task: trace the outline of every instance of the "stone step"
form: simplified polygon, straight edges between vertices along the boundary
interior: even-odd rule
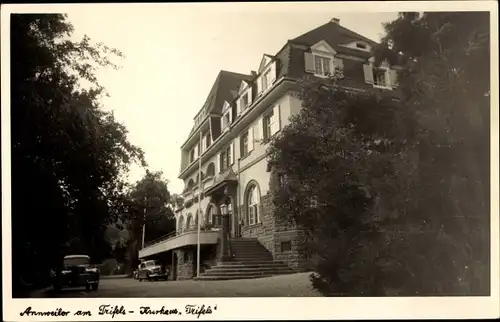
[[[255,255],[260,256],[262,255],[267,256],[272,256],[271,253],[264,252],[260,252],[253,251],[249,252],[230,252],[236,256],[240,255],[255,256]]]
[[[263,263],[247,262],[241,262],[241,264],[237,264],[227,265],[225,264],[221,265],[213,266],[209,269],[229,269],[250,268],[257,268],[278,267],[288,267],[286,264],[278,262],[274,262],[268,261]]]
[[[276,275],[289,274],[293,273],[293,271],[287,270],[275,270],[263,271],[259,271],[255,270],[257,271],[232,271],[222,272],[216,271],[210,272],[206,272],[201,276],[228,276],[226,277],[235,276],[248,276],[246,275],[255,276],[267,275],[265,276]]]
[[[260,273],[273,272],[288,272],[293,271],[292,269],[286,266],[277,266],[273,267],[247,267],[239,268],[241,267],[231,268],[226,268],[228,267],[223,268],[217,267],[209,269],[204,272],[204,275],[210,275],[214,273],[222,273],[222,274],[226,273],[230,274],[236,272],[244,273],[255,272],[258,274]]]
[[[276,276],[276,274],[265,274],[263,275],[234,275],[214,276],[201,276],[194,279],[199,280],[210,280],[214,281],[219,280],[230,280],[247,279],[251,279],[269,277]]]
[[[247,261],[232,260],[232,261],[219,262],[217,265],[211,266],[214,267],[218,266],[223,265],[221,266],[230,265],[230,266],[237,265],[244,265],[249,264],[254,265],[265,264],[278,263],[283,264],[282,262],[271,260],[257,260],[249,262]]]

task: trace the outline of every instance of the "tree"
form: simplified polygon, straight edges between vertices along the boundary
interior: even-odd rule
[[[270,160],[282,179],[274,179],[276,214],[304,228],[307,234],[307,245],[315,255],[313,285],[326,294],[361,295],[489,295],[489,90],[489,13],[475,12],[437,13],[402,13],[398,19],[386,25],[387,35],[375,52],[378,63],[386,59],[403,67],[399,75],[401,99],[398,103],[373,96],[355,96],[343,93],[336,88],[308,80],[302,82],[299,95],[303,102],[303,108],[270,147]]]
[[[490,276],[490,123],[490,18],[488,12],[431,12],[422,14],[402,12],[396,20],[385,25],[386,35],[376,53],[379,59],[397,60],[405,69],[402,75],[403,109],[415,111],[416,126],[414,149],[418,154],[418,165],[417,180],[412,195],[418,201],[413,212],[415,217],[426,221],[435,232],[433,243],[425,250],[415,242],[412,250],[418,257],[420,262],[415,277],[424,281],[422,289],[428,292],[443,292],[454,294],[484,295],[489,294]],[[429,261],[435,265],[430,267]],[[407,256],[413,252],[406,252]]]
[[[74,29],[63,14],[20,14],[11,16],[11,109],[12,199],[13,295],[18,296],[21,290],[17,276],[26,273],[31,277],[58,264],[64,254],[75,251],[72,247],[78,243],[78,249],[99,261],[106,255],[108,247],[104,237],[106,224],[115,220],[114,203],[118,200],[124,186],[123,179],[130,164],[136,162],[145,165],[142,151],[128,141],[126,128],[116,121],[112,113],[103,111],[99,103],[101,96],[107,95],[94,74],[98,68],[118,68],[110,59],[121,56],[120,52],[100,44],[92,45],[86,35],[80,43],[67,40]]]
[[[168,181],[164,179],[162,172],[154,172],[146,171],[145,176],[134,185],[130,190],[127,198],[127,212],[123,215],[128,224],[131,235],[130,253],[132,258],[131,265],[135,266],[138,254],[138,250],[142,245],[142,237],[143,225],[145,225],[145,243],[154,240],[176,230],[176,225],[175,218],[171,207],[172,199],[168,187]]]
[[[391,274],[380,269],[390,259],[376,256],[384,250],[384,227],[391,219],[392,214],[385,211],[407,200],[402,193],[408,183],[401,179],[401,173],[411,171],[411,167],[402,156],[406,153],[404,141],[411,129],[411,120],[402,119],[398,106],[392,99],[369,95],[351,94],[336,87],[335,77],[330,81],[317,80],[306,78],[300,82],[299,97],[302,101],[302,110],[270,145],[269,157],[275,173],[271,187],[274,197],[274,204],[277,216],[301,227],[306,233],[306,252],[314,254],[313,268],[319,274],[312,277],[314,285],[326,294],[361,295],[376,295],[385,291],[386,280],[391,278]],[[376,283],[370,283],[375,277],[379,278]],[[400,192],[399,198],[392,198]]]

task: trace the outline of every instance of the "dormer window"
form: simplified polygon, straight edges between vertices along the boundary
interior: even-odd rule
[[[222,125],[223,129],[227,128],[229,126],[230,122],[230,113],[228,110],[223,116],[222,121]]]
[[[392,89],[398,85],[397,77],[397,71],[393,69],[386,63],[384,63],[379,66],[375,66],[373,63],[373,59],[370,59],[368,64],[364,64],[363,67],[365,82],[373,85],[373,87],[385,89]]]
[[[232,110],[231,105],[227,102],[224,103],[224,105],[221,120],[221,128],[223,131],[228,130],[232,120]]]
[[[212,143],[211,140],[211,136],[210,132],[208,132],[205,138],[205,146],[208,148],[211,144]]]
[[[265,91],[270,87],[271,83],[271,71],[269,68],[264,74],[262,78],[262,91]]]
[[[374,81],[374,85],[382,87],[388,87],[389,85],[387,81],[388,79],[387,75],[387,71],[386,69],[378,68],[374,68],[373,71]]]
[[[190,163],[194,162],[195,157],[195,153],[194,148],[190,151],[190,159],[189,157]]]
[[[365,44],[361,43],[356,43],[356,48],[363,49],[363,50],[367,50],[367,46]]]
[[[242,112],[244,110],[248,107],[248,102],[249,102],[248,98],[248,94],[246,94],[242,96],[240,101],[241,107]]]
[[[317,55],[315,53],[314,57],[315,69],[315,74],[322,76],[326,76],[330,74],[331,74],[331,58],[323,56]]]

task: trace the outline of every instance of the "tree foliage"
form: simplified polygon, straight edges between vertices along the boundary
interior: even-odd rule
[[[146,171],[145,176],[134,184],[128,192],[124,201],[124,211],[121,218],[128,223],[131,239],[129,245],[129,252],[131,260],[130,264],[134,267],[137,261],[138,251],[142,246],[142,235],[143,225],[145,225],[145,243],[154,240],[176,230],[176,223],[173,211],[173,204],[177,200],[172,198],[168,188],[168,181],[163,178],[162,172],[154,172]]]
[[[299,95],[304,107],[269,148],[270,160],[282,179],[275,192],[275,206],[278,214],[305,228],[309,248],[315,255],[313,284],[326,294],[359,295],[426,295],[489,294],[489,284],[489,18],[487,13],[476,12],[434,13],[401,13],[399,18],[385,26],[387,35],[375,52],[378,63],[385,59],[404,68],[399,74],[401,98],[399,102],[370,95],[348,94],[331,85],[312,80],[303,80]]]
[[[11,16],[11,95],[12,215],[13,270],[16,275],[26,268],[43,270],[56,265],[65,253],[79,251],[88,253],[98,262],[107,255],[109,248],[104,239],[106,224],[114,220],[114,201],[122,192],[124,185],[123,179],[131,163],[138,162],[144,165],[143,152],[128,141],[126,128],[116,120],[111,112],[103,111],[99,103],[101,97],[107,94],[97,80],[95,72],[100,68],[118,68],[111,59],[121,56],[120,52],[100,44],[92,45],[87,35],[80,43],[68,40],[74,29],[63,14],[17,14]],[[17,277],[13,275],[15,295]],[[78,244],[77,251],[71,247]]]

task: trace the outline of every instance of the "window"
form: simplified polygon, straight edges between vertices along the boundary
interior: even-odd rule
[[[244,94],[246,95],[242,96],[241,101],[241,111],[245,110],[248,106],[248,102],[249,102],[248,98],[248,94]]]
[[[211,141],[211,136],[210,132],[208,133],[207,134],[205,140],[205,144],[206,148],[208,148],[212,142]]]
[[[195,152],[193,148],[190,152],[190,155],[189,160],[191,164],[194,160],[195,158]]]
[[[222,124],[222,128],[224,129],[230,125],[230,114],[228,110],[223,116]]]
[[[249,225],[251,225],[256,224],[260,222],[259,209],[259,199],[260,199],[258,190],[256,185],[252,185],[247,194],[247,221]]]
[[[231,163],[231,150],[229,146],[224,149],[223,150],[220,155],[220,172],[222,172],[228,168],[230,168],[229,167]]]
[[[285,242],[281,242],[281,252],[287,252],[291,251],[291,241],[283,241]]]
[[[222,226],[222,220],[221,215],[217,214],[214,214],[213,217],[214,217],[213,220],[214,225],[213,223],[213,225],[217,227]]]
[[[182,233],[184,229],[184,217],[181,215],[179,219],[178,225],[178,229],[179,233]]]
[[[265,91],[270,87],[271,83],[271,70],[267,70],[262,77],[262,91]]]
[[[314,55],[315,73],[315,74],[322,75],[327,75],[331,74],[331,58],[321,56],[317,55]]]
[[[356,43],[356,47],[362,49],[366,50],[367,48],[368,47],[364,44],[360,43]]]
[[[374,85],[386,87],[388,86],[387,81],[386,70],[384,69],[378,68],[374,68],[373,71]]]
[[[210,163],[207,168],[206,172],[206,176],[209,177],[211,177],[215,175],[215,167],[214,163]]]
[[[274,134],[273,131],[274,115],[274,111],[271,111],[271,112],[265,115],[263,119],[264,135],[264,140],[267,140]]]
[[[249,145],[248,147],[249,141],[248,142],[249,136],[249,132],[248,130],[241,136],[240,141],[240,147],[241,151],[240,152],[242,157],[246,156],[249,152]]]

